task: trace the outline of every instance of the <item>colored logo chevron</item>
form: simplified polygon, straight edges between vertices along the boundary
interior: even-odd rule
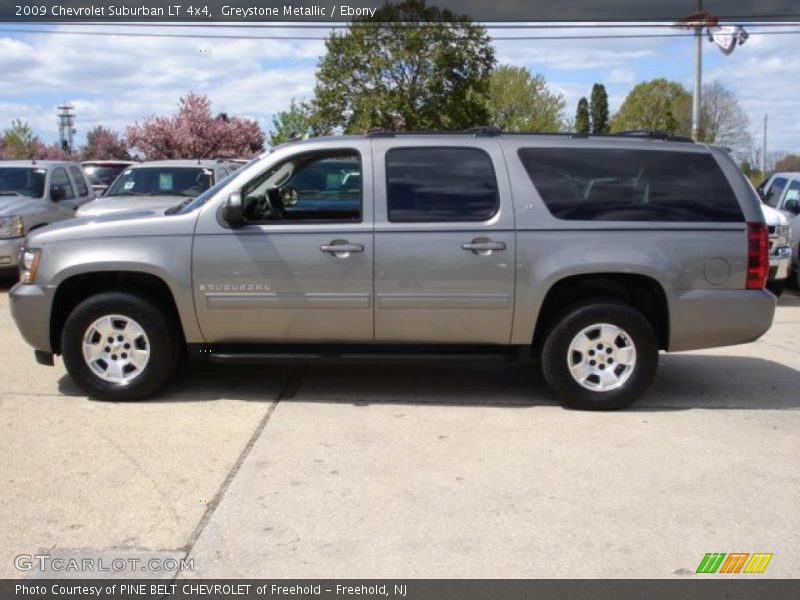
[[[765,571],[773,556],[773,553],[706,553],[697,568],[695,573],[706,574],[738,574],[742,573],[747,574],[759,574]]]

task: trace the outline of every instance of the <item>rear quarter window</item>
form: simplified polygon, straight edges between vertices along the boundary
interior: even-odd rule
[[[734,192],[713,156],[706,154],[672,151],[589,148],[523,148],[517,153],[527,173],[552,215],[566,220],[633,221],[701,222],[742,222],[744,217]]]

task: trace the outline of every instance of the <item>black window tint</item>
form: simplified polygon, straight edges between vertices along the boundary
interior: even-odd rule
[[[494,171],[490,157],[482,150],[471,148],[395,148],[386,153],[388,209],[389,220],[393,222],[441,222],[484,221],[490,219],[498,210],[498,193]]]
[[[787,183],[787,179],[783,178],[775,178],[764,196],[764,202],[768,205],[774,208],[777,208],[780,202],[783,190]]]
[[[578,148],[525,148],[519,150],[519,156],[528,174],[551,213],[557,218],[571,220],[629,221],[736,222],[744,220],[739,204],[727,180],[713,157],[708,154],[670,151]]]
[[[51,184],[51,189],[55,187],[62,188],[64,193],[60,200],[65,200],[74,199],[75,197],[74,191],[64,168],[58,168],[52,173]]]
[[[75,183],[78,189],[78,195],[82,197],[88,195],[88,188],[84,179],[84,177],[81,171],[78,167],[70,167],[70,172]]]

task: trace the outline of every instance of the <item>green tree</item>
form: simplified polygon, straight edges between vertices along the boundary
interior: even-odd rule
[[[578,102],[574,126],[575,133],[587,134],[591,132],[589,105],[586,98],[582,97]]]
[[[20,119],[16,119],[11,121],[11,126],[3,132],[4,143],[3,156],[7,159],[32,159],[36,158],[41,145],[41,140],[35,134],[28,123]]]
[[[306,134],[312,135],[316,133],[312,125],[312,108],[307,102],[299,101],[292,97],[288,110],[281,111],[272,117],[272,130],[268,142],[272,147],[283,143],[296,136],[302,136]]]
[[[561,129],[563,121],[563,113],[566,103],[562,94],[549,92],[544,75],[532,74],[527,68],[504,65],[494,70],[490,79],[488,106],[491,122],[505,131],[544,131],[555,132]]]
[[[596,134],[604,134],[609,132],[609,117],[608,96],[604,85],[595,83],[592,88],[590,99],[590,113],[592,128],[592,132]]]
[[[612,119],[611,130],[616,132],[637,129],[663,131],[670,134],[691,135],[691,94],[679,83],[660,78],[636,85],[626,97],[620,109]]]
[[[319,61],[314,104],[314,128],[321,133],[340,128],[347,132],[362,132],[377,128],[389,130],[457,129],[488,124],[489,116],[486,104],[491,71],[494,65],[494,51],[485,28],[447,10],[428,6],[421,0],[406,0],[396,4],[386,4],[370,18],[355,20],[344,34],[333,33],[326,41],[326,55]]]

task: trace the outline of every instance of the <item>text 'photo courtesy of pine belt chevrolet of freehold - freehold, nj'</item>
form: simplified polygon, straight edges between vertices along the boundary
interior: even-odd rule
[[[800,8],[794,0],[562,0],[348,0],[209,0],[173,4],[152,0],[0,0],[0,472],[0,599],[213,600],[248,598],[443,600],[706,598],[800,598],[800,478],[800,114]]]

